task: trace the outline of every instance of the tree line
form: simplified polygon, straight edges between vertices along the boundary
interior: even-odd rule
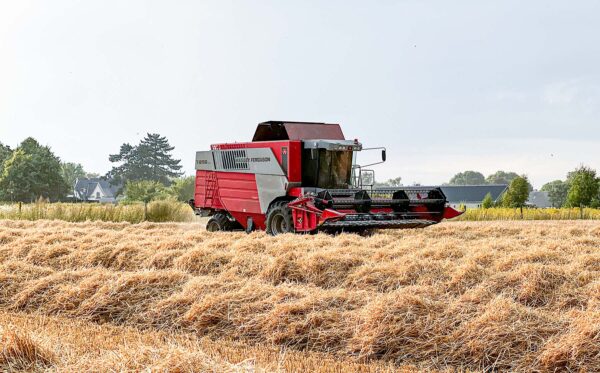
[[[118,152],[107,157],[114,165],[108,173],[102,176],[98,174],[86,172],[80,164],[61,161],[48,146],[44,146],[32,137],[26,139],[14,149],[0,142],[0,200],[8,201],[32,202],[41,198],[51,201],[64,201],[72,191],[76,178],[102,178],[119,186],[119,193],[125,200],[138,201],[148,201],[158,199],[175,199],[186,201],[193,197],[195,180],[193,176],[185,177],[181,171],[181,161],[172,157],[173,148],[164,136],[148,133],[138,144],[132,145],[128,143],[122,144]],[[547,192],[551,204],[555,207],[600,207],[600,179],[594,169],[586,166],[581,166],[566,175],[565,180],[555,180],[545,184],[540,190]],[[526,176],[512,172],[498,171],[486,177],[480,172],[469,170],[455,174],[445,185],[464,185],[505,184],[510,186],[500,202],[503,206],[523,206],[528,198],[529,192],[533,189]],[[402,185],[402,178],[398,177],[379,183],[374,183],[375,187],[397,187]],[[484,208],[494,204],[490,196],[483,201]]]
[[[148,133],[136,146],[126,143],[121,146],[118,153],[109,155],[109,161],[115,165],[105,176],[86,172],[80,163],[62,162],[48,146],[44,146],[32,137],[27,138],[14,149],[0,142],[0,200],[18,202],[32,202],[41,199],[52,201],[64,201],[72,191],[77,178],[103,178],[118,187],[118,194],[131,201],[147,201],[155,199],[176,199],[185,202],[194,196],[194,176],[185,177],[181,171],[181,161],[173,158],[172,153],[174,149],[165,137]]]
[[[552,206],[557,208],[564,207],[585,207],[600,208],[600,180],[595,169],[582,165],[567,174],[565,180],[554,180],[543,185],[540,190],[548,193],[548,197]],[[520,175],[516,172],[500,170],[486,177],[483,173],[471,170],[456,173],[445,185],[508,185],[508,189],[500,201],[494,201],[489,194],[482,202],[482,207],[487,208],[497,205],[504,207],[521,207],[525,205],[533,188],[526,175]],[[395,187],[402,186],[401,177],[397,177],[383,182],[374,182],[375,187]]]
[[[595,169],[582,165],[567,174],[565,180],[554,180],[543,185],[540,190],[548,193],[549,200],[553,207],[587,207],[600,208],[600,180]],[[499,171],[486,177],[482,173],[475,171],[466,171],[455,174],[446,185],[470,185],[503,184],[509,185],[508,191],[504,196],[506,200],[500,203],[504,206],[518,206],[526,202],[529,192],[533,189],[526,176],[511,172]],[[493,202],[490,195],[483,203],[483,207],[489,207]],[[525,188],[524,183],[528,186],[526,192]]]

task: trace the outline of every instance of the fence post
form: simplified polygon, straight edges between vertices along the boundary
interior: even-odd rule
[[[580,206],[580,219],[583,220],[584,218],[584,210],[583,206]]]
[[[22,203],[21,200],[18,204],[18,213],[19,219],[21,219],[22,211]]]
[[[146,202],[144,202],[144,215],[143,220],[146,221],[147,221],[147,207],[148,203]]]

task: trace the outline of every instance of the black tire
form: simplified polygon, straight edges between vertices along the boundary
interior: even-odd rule
[[[292,215],[292,211],[287,205],[289,201],[280,201],[274,203],[270,208],[267,214],[266,223],[266,233],[276,236],[275,235],[287,233],[295,233],[294,224]]]
[[[231,231],[233,227],[231,222],[225,214],[221,213],[217,213],[211,217],[207,224],[206,230],[210,232],[225,231]]]

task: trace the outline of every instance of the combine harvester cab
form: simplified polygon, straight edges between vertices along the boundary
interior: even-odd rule
[[[374,180],[374,172],[354,163],[358,151],[378,149],[382,151],[382,164],[387,156],[384,148],[363,149],[358,140],[346,140],[338,124],[269,121],[259,124],[252,142],[219,144],[212,145],[210,151],[199,151],[196,155],[196,172],[195,198],[189,202],[197,215],[211,217],[207,225],[208,231],[265,230],[271,234],[301,232],[308,233],[320,230],[337,231],[363,231],[373,229],[398,228],[422,228],[462,214],[448,206],[445,195],[439,187],[424,187],[373,188],[365,179]]]

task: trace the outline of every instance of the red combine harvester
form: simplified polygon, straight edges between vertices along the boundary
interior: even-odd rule
[[[462,214],[447,205],[446,197],[440,188],[426,187],[373,188],[374,172],[355,164],[357,152],[376,149],[381,151],[382,163],[386,158],[386,150],[382,148],[364,149],[358,140],[346,140],[338,124],[270,121],[259,124],[251,142],[219,144],[212,145],[210,151],[201,151],[196,154],[196,175],[195,198],[189,202],[197,215],[211,217],[207,225],[208,231],[264,230],[273,235],[291,232],[342,231],[360,231],[385,228],[418,228],[428,226]]]

